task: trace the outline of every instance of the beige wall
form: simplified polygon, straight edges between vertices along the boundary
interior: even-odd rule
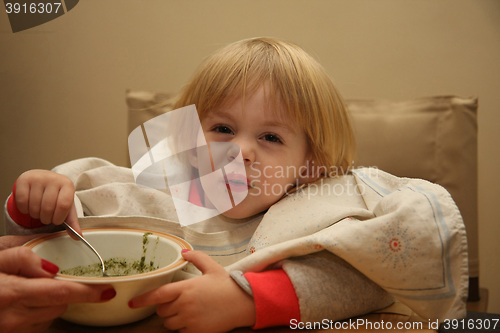
[[[479,196],[481,285],[490,289],[490,311],[500,313],[499,257],[500,253],[500,222],[495,211],[500,190],[500,179],[494,175],[500,164],[500,132],[498,128],[500,121],[500,0],[325,0],[185,1],[151,0],[83,0],[66,15],[36,28],[12,34],[4,11],[0,13],[0,99],[1,103],[0,138],[1,159],[0,196],[4,201],[16,177],[25,169],[47,168],[78,157],[93,156],[103,157],[119,165],[127,165],[125,89],[174,90],[184,84],[202,58],[221,45],[243,38],[262,35],[273,36],[295,41],[318,58],[334,78],[345,97],[402,99],[439,94],[475,95],[479,97]]]

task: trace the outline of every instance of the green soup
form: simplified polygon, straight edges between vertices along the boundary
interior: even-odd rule
[[[125,276],[139,274],[154,271],[160,267],[152,260],[146,263],[146,254],[150,240],[149,236],[153,233],[144,233],[142,241],[142,249],[143,251],[142,256],[139,260],[135,260],[128,258],[111,258],[104,261],[106,269],[106,274],[109,276]],[[102,267],[101,263],[96,263],[94,264],[78,266],[60,271],[60,274],[87,277],[102,277]],[[155,248],[158,244],[160,237],[156,237]]]

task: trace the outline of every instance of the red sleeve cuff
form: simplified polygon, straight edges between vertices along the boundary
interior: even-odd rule
[[[26,228],[37,228],[45,225],[38,219],[34,219],[28,214],[24,214],[20,212],[15,201],[16,185],[14,183],[13,192],[9,197],[7,201],[7,212],[11,219],[16,223]]]
[[[300,310],[298,300],[293,286],[287,274],[281,269],[276,269],[257,273],[249,272],[244,274],[251,287],[253,294],[256,310],[256,324],[251,328],[256,329],[275,326],[289,326],[292,319],[300,320]]]

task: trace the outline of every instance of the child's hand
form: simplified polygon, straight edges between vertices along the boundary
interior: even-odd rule
[[[14,192],[16,205],[20,212],[24,214],[29,214],[33,219],[38,219],[44,224],[51,224],[60,225],[65,221],[74,228],[77,232],[81,233],[76,212],[74,201],[75,188],[72,181],[66,176],[47,170],[31,170],[24,173],[17,179]]]
[[[253,298],[240,288],[232,279],[223,267],[218,264],[205,253],[198,251],[190,251],[183,253],[184,258],[192,263],[203,272],[202,276],[165,285],[131,300],[129,304],[133,308],[157,304],[157,314],[164,318],[164,326],[168,329],[187,333],[192,332],[225,332],[237,327],[254,326],[256,317]]]

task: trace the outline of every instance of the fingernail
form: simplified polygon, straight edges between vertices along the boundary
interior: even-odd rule
[[[181,253],[185,253],[191,251],[188,249],[183,249],[182,248]]]
[[[52,274],[57,274],[59,270],[59,267],[53,263],[44,259],[42,259],[42,269]]]
[[[134,305],[132,300],[131,299],[128,303],[129,308],[134,308]]]
[[[108,301],[115,297],[116,295],[116,291],[112,288],[111,288],[102,292],[101,297],[101,301]]]

